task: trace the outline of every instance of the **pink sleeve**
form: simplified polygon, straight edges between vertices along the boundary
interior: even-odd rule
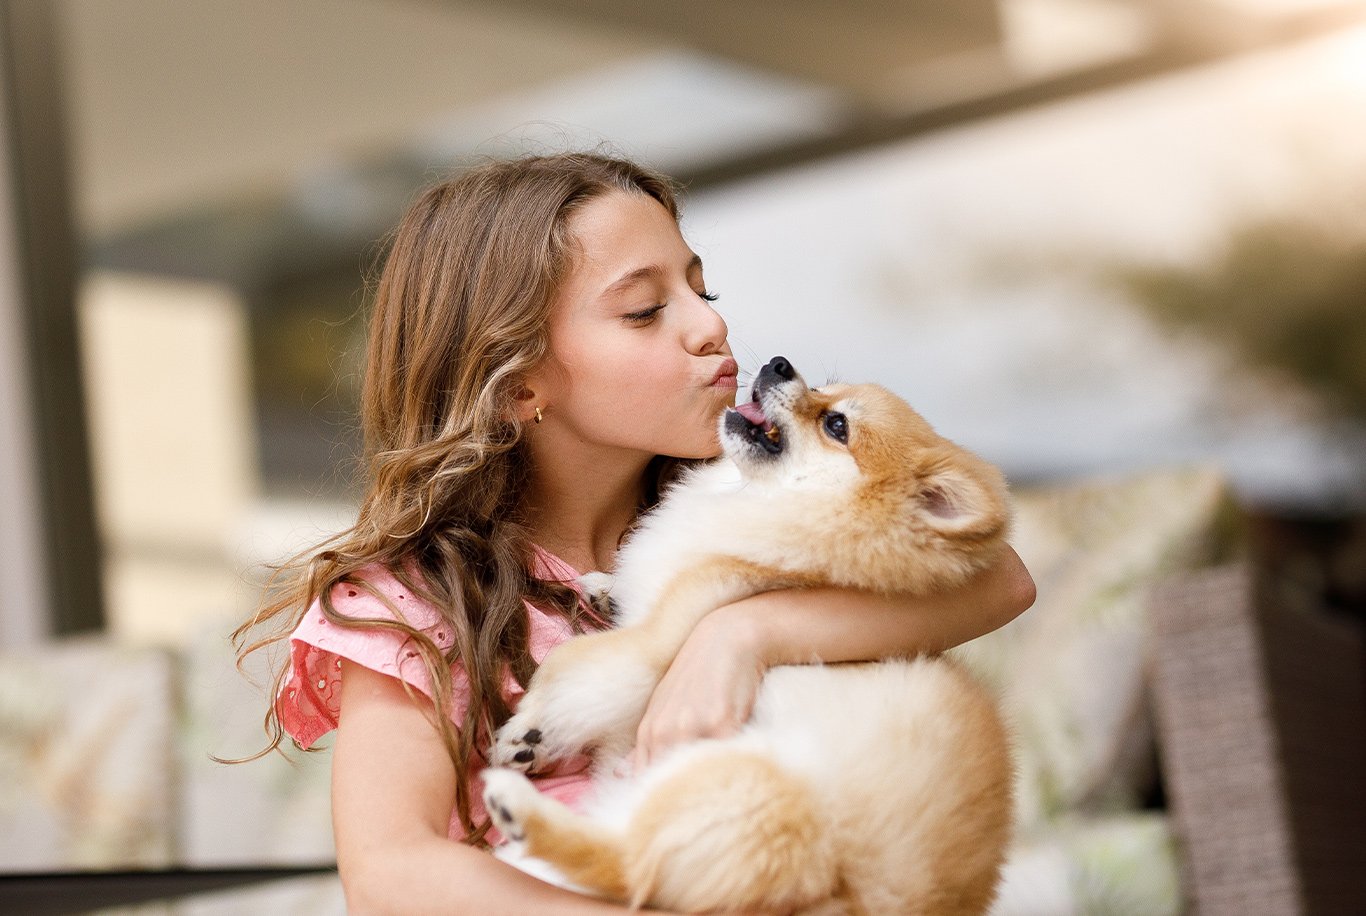
[[[424,663],[404,633],[390,629],[352,629],[330,622],[323,614],[320,601],[314,601],[290,637],[290,670],[276,699],[276,712],[285,731],[305,749],[338,726],[340,673],[341,659],[398,678],[430,697],[432,688]],[[360,574],[370,588],[387,598],[398,610],[400,619],[430,636],[443,652],[453,644],[453,636],[437,610],[415,596],[386,569],[371,566]],[[362,584],[339,583],[330,592],[335,609],[342,615],[358,619],[396,620],[396,614]],[[468,701],[468,683],[461,668],[453,667],[453,702],[450,716],[459,725]]]
[[[398,678],[430,697],[431,685],[424,665],[402,633],[388,629],[356,630],[328,622],[317,601],[307,611],[290,637],[290,670],[276,699],[276,710],[284,730],[305,749],[338,726],[340,667],[341,658]],[[385,568],[372,565],[358,574],[371,589],[388,599],[408,624],[427,633],[445,651],[453,644],[453,636],[437,610],[416,597]],[[534,778],[538,788],[570,804],[576,803],[590,785],[589,758],[581,755],[561,762],[552,771]],[[334,608],[345,616],[361,619],[394,620],[396,614],[363,585],[340,583],[331,592]],[[557,615],[549,615],[527,603],[529,619],[529,651],[539,663],[552,648],[572,636],[568,623]],[[576,571],[538,548],[536,572],[544,577],[575,586]],[[462,721],[469,697],[468,681],[461,666],[452,666],[453,698],[451,717],[458,728]],[[471,814],[477,824],[486,818],[476,781],[481,767],[477,762],[466,775],[472,786]],[[503,684],[504,693],[513,708],[524,691],[508,673]],[[449,827],[450,838],[460,840],[464,830],[453,810]],[[497,830],[490,830],[489,841],[499,842]]]

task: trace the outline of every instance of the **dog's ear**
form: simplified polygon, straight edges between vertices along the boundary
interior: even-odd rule
[[[942,462],[921,478],[914,508],[919,517],[935,531],[948,537],[976,539],[989,537],[999,533],[1007,521],[1007,512],[1003,496],[1003,484],[994,471],[960,466],[954,463]]]

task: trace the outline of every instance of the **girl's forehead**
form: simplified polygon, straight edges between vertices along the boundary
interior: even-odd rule
[[[665,267],[671,265],[681,257],[684,264],[692,255],[672,215],[657,201],[645,194],[613,191],[588,203],[570,218],[568,225],[576,249],[569,280],[596,281],[600,291],[630,272],[652,266]]]

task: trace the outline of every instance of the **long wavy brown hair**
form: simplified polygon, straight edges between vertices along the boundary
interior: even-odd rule
[[[539,580],[531,575],[532,544],[520,517],[529,461],[515,413],[515,394],[548,354],[551,305],[577,251],[566,222],[579,207],[613,190],[650,195],[678,219],[676,196],[670,180],[625,160],[594,154],[576,153],[488,162],[426,189],[394,229],[373,296],[361,404],[366,486],[355,526],[276,567],[263,606],[232,635],[240,666],[249,654],[287,638],[314,601],[330,622],[347,628],[399,630],[418,653],[431,678],[434,696],[430,715],[458,772],[456,809],[469,843],[481,842],[488,825],[472,823],[467,773],[496,727],[511,714],[501,688],[507,671],[525,686],[535,668],[528,646],[529,620],[523,600],[565,616],[577,630],[583,626],[576,594],[564,584]],[[456,637],[446,653],[425,633],[403,623],[397,608],[364,581],[363,568],[379,563],[440,612]],[[339,614],[330,596],[334,586],[344,582],[365,590],[389,606],[396,619],[357,619]],[[450,720],[453,663],[469,676],[469,702],[459,729]],[[250,760],[278,749],[286,737],[273,702],[264,720],[269,743]],[[287,659],[274,677],[273,698],[290,672]]]

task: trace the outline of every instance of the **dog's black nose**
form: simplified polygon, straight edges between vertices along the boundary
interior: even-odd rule
[[[790,380],[795,376],[795,371],[791,364],[783,357],[779,356],[773,358],[768,364],[767,368],[784,380]]]

